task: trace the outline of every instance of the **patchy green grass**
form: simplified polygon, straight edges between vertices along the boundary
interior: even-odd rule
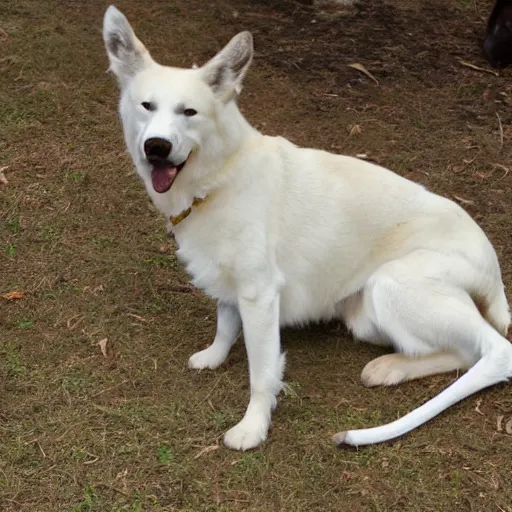
[[[9,343],[4,343],[0,345],[0,353],[2,357],[2,363],[6,370],[8,376],[17,377],[22,375],[26,372],[26,368],[22,362],[19,350]]]
[[[4,250],[5,252],[8,256],[13,257],[16,255],[16,247],[15,245],[11,243],[7,243],[6,245],[5,243]]]

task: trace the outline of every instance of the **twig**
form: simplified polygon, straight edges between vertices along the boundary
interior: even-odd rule
[[[482,68],[475,65],[466,61],[460,60],[458,61],[461,65],[475,70],[492,74],[495,76],[499,76],[499,73],[493,70],[485,68]]]
[[[207,454],[218,449],[219,449],[219,445],[217,444],[209,446],[208,446],[199,451],[194,457],[194,461],[195,460],[199,458],[203,455]]]
[[[102,394],[117,388],[129,382],[129,379],[126,379],[122,381],[122,382],[108,388],[106,388],[99,392],[91,396],[90,398],[95,398],[101,395]]]
[[[148,322],[148,320],[140,316],[133,313],[126,313],[126,315],[131,317],[142,322]]]
[[[499,127],[500,133],[500,148],[504,147],[503,146],[504,140],[503,129],[500,117],[498,112],[496,112],[496,116],[498,120]]]
[[[128,498],[129,494],[123,491],[118,488],[112,486],[101,482],[94,484],[95,487],[100,487],[108,489],[116,492]]]
[[[495,181],[499,181],[501,180],[507,176],[510,170],[505,166],[497,163],[493,165],[493,170],[497,168],[503,170],[504,172],[503,176],[502,176],[497,180]]]

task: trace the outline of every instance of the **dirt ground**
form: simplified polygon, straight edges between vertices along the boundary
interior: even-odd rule
[[[187,370],[187,357],[213,340],[215,325],[214,304],[187,284],[161,220],[150,204],[126,154],[117,115],[117,89],[108,69],[100,30],[106,2],[85,0],[0,0],[0,163],[9,184],[0,186],[0,293],[21,290],[26,296],[16,301],[0,300],[0,508],[3,512],[218,511],[512,511],[512,437],[504,429],[512,414],[512,387],[502,384],[468,399],[399,441],[357,450],[338,450],[331,444],[330,435],[342,429],[373,426],[397,418],[446,387],[457,375],[445,375],[386,389],[365,389],[358,380],[362,367],[384,350],[354,342],[341,325],[332,324],[282,332],[288,359],[286,378],[292,390],[281,397],[268,440],[260,449],[243,454],[227,450],[220,444],[223,433],[241,417],[248,400],[247,365],[242,342],[234,349],[227,363],[214,373]],[[357,9],[315,8],[306,1],[234,0],[119,0],[116,5],[123,10],[158,61],[181,66],[204,62],[240,29],[253,31],[257,54],[240,102],[249,120],[267,134],[281,134],[299,143],[353,155],[361,154],[461,203],[488,233],[498,252],[506,285],[512,287],[512,108],[511,71],[490,72],[478,48],[491,2],[479,0],[363,0]],[[348,65],[363,64],[376,81]],[[468,68],[461,60],[485,69]]]

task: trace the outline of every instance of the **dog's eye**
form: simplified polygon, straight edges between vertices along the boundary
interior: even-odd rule
[[[153,104],[149,102],[142,102],[141,104],[143,108],[147,110],[148,111],[153,111],[155,108]]]
[[[196,110],[191,108],[188,108],[183,111],[184,116],[191,117],[197,114],[197,112]]]

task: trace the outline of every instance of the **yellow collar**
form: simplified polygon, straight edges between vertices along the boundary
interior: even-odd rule
[[[193,207],[203,202],[205,199],[194,198],[194,199],[191,206],[176,216],[170,216],[170,220],[174,227],[177,225],[187,217],[188,217],[191,212]]]

